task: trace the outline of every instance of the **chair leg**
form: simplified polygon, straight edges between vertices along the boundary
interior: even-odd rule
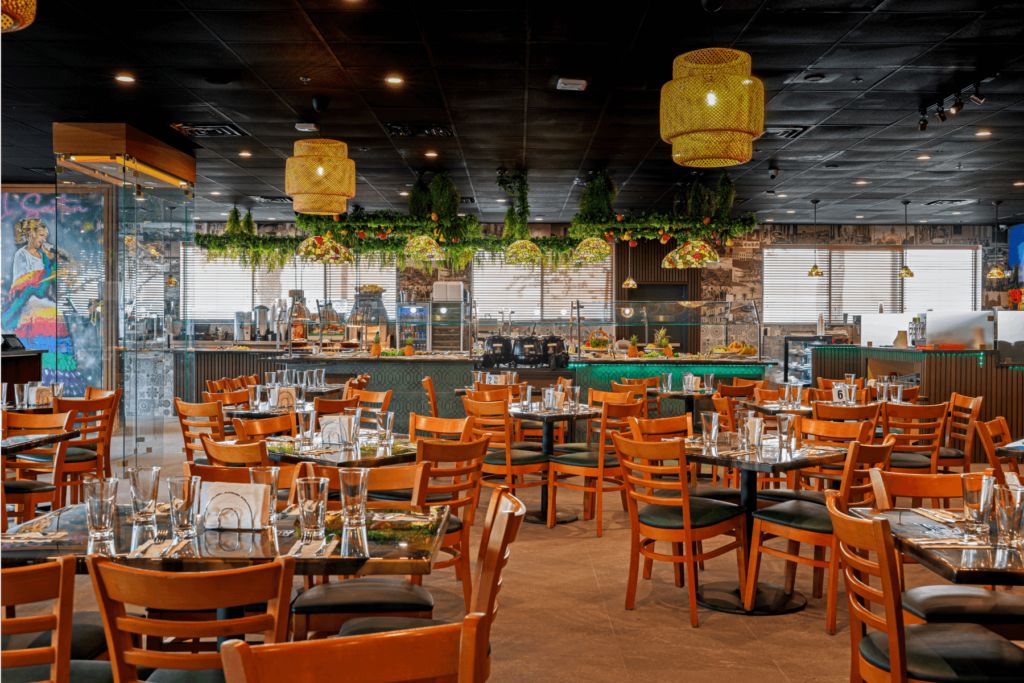
[[[688,592],[691,621],[691,626],[695,628],[698,627],[697,598],[697,578],[696,574],[697,570],[695,562],[691,561],[686,563],[689,582]],[[691,543],[690,551],[693,552],[693,547]]]
[[[549,528],[554,528],[556,520],[556,487],[555,483],[557,478],[557,473],[552,470],[549,474],[548,497],[548,513],[547,524]]]
[[[797,568],[797,563],[790,561],[786,561],[784,591],[788,596],[793,593]],[[800,542],[789,540],[787,544],[787,553],[795,556],[799,555]]]
[[[293,642],[308,640],[308,619],[307,615],[301,614],[295,614],[293,621],[294,625],[293,634]]]
[[[603,494],[604,482],[602,478],[596,478],[595,486],[596,486],[594,497],[596,509],[597,536],[602,537],[603,505]]]
[[[819,600],[822,596],[822,589],[825,569],[820,567],[813,567],[813,597]],[[824,561],[825,548],[822,546],[814,546],[814,559],[818,561]]]
[[[628,499],[626,490],[622,489],[620,492],[622,507],[623,511],[628,511]]]
[[[703,554],[703,550],[702,541],[696,541],[697,554]],[[698,561],[698,567],[700,571],[705,571],[705,564],[703,560]]]
[[[465,533],[460,544],[460,553],[461,553],[459,566],[461,567],[463,589],[466,613],[470,614],[473,589],[472,578],[472,571],[469,553],[468,533]]]
[[[644,565],[643,578],[650,581],[653,567],[653,559],[645,557],[644,561]]]
[[[640,551],[640,541],[638,533],[631,533],[631,555],[628,579],[627,580],[627,589],[625,607],[628,611],[634,609],[638,578]]]
[[[838,577],[840,569],[840,558],[838,548],[838,542],[834,537],[829,552],[829,558],[827,598],[827,632],[831,635],[835,635],[836,631],[838,595]]]
[[[683,587],[684,583],[682,563],[677,561],[673,563],[675,587]],[[675,542],[671,544],[672,555],[683,556],[683,544]]]
[[[754,522],[752,538],[752,544],[749,551],[748,569],[746,575],[746,581],[744,593],[744,606],[747,611],[751,611],[753,608],[760,566],[761,556],[760,550],[761,540],[761,521],[755,518]]]

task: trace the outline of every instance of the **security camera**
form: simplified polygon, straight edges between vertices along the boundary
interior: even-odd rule
[[[778,178],[779,174],[779,170],[777,169],[771,168],[773,169],[769,169],[769,176],[771,180],[774,180]]]

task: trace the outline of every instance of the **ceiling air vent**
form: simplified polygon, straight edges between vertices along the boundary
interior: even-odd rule
[[[461,197],[460,202],[461,203],[465,203],[472,204],[476,203],[474,197]]]
[[[387,131],[393,137],[454,137],[454,133],[449,126],[441,124],[384,124]]]
[[[798,137],[808,130],[811,126],[774,126],[772,127],[766,127],[761,137],[764,138],[773,138],[794,139]]]
[[[943,200],[937,200],[925,203],[926,205],[933,206],[960,206],[974,203],[976,200],[966,199],[945,199]]]
[[[250,196],[253,200],[260,203],[283,204],[291,205],[293,202],[292,198],[286,196],[283,197]]]
[[[194,124],[171,124],[174,129],[189,137],[200,138],[227,137],[233,137],[248,136],[248,134],[236,126],[232,124],[198,125]]]

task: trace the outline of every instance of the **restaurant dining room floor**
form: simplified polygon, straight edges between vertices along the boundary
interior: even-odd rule
[[[686,680],[690,683],[750,683],[800,683],[849,681],[850,643],[845,592],[840,580],[838,631],[834,637],[825,632],[825,600],[811,597],[811,570],[806,566],[798,569],[796,589],[808,598],[808,608],[790,615],[754,617],[735,615],[698,608],[699,628],[691,628],[687,588],[674,587],[672,567],[656,562],[651,580],[640,579],[634,611],[624,609],[629,557],[629,521],[618,494],[604,497],[604,536],[597,538],[595,522],[582,520],[582,493],[559,491],[559,509],[578,513],[579,521],[551,528],[525,522],[512,549],[499,596],[499,611],[492,633],[492,681],[513,683],[538,681],[599,682]],[[462,589],[450,568],[423,578],[435,599],[435,619],[458,620],[463,616]],[[157,450],[139,457],[138,465],[162,465],[167,476],[181,470],[180,435],[167,433],[167,451]],[[734,552],[706,562],[706,570],[698,574],[700,583],[734,580],[738,577]],[[918,565],[906,565],[906,587],[947,583],[943,579]],[[88,576],[78,576],[75,611],[97,609]],[[762,562],[761,581],[782,583],[782,561],[767,555]],[[529,488],[518,493],[531,510],[540,507],[540,488]],[[474,528],[474,554],[490,489],[484,489]],[[127,486],[120,486],[119,500],[130,501]],[[768,544],[780,548],[784,542],[776,539]],[[705,542],[706,550],[719,545]]]

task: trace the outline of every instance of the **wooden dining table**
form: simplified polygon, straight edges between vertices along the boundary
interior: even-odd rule
[[[1015,459],[1024,462],[1024,439],[1022,439],[996,448],[996,453],[997,457],[1006,457]]]

